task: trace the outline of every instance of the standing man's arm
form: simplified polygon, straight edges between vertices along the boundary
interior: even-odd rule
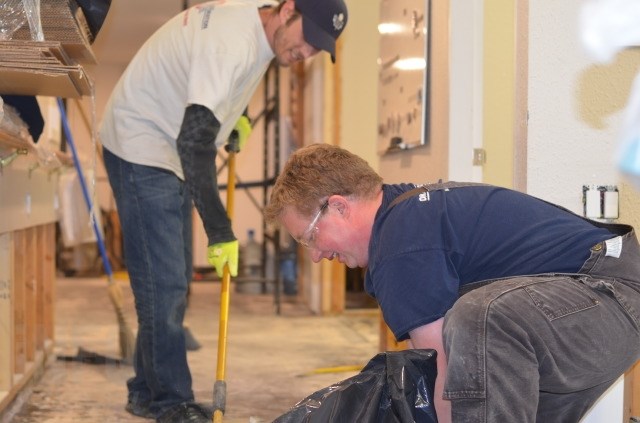
[[[410,344],[412,348],[423,349],[433,349],[437,351],[437,376],[435,384],[434,399],[438,421],[440,423],[447,423],[451,422],[451,406],[450,401],[443,399],[444,384],[447,374],[447,358],[444,350],[442,332],[444,318],[441,318],[432,323],[418,327],[410,332]]]
[[[226,249],[225,256],[229,258],[215,263],[217,274],[222,276],[222,268],[228,259],[230,271],[233,277],[237,275],[238,244],[232,230],[231,224],[221,200],[217,182],[216,160],[217,149],[215,145],[215,140],[220,128],[220,123],[209,109],[201,105],[193,104],[186,108],[181,128],[177,140],[177,147],[182,166],[186,184],[192,195],[196,209],[201,217],[210,247],[215,244],[219,249]]]

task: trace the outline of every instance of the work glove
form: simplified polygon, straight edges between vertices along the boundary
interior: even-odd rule
[[[239,151],[242,151],[248,139],[252,132],[252,128],[251,123],[249,119],[246,115],[242,115],[236,123],[234,127],[234,131],[236,131],[238,135],[238,143]]]
[[[233,241],[218,243],[209,246],[207,251],[208,261],[215,269],[219,278],[223,276],[224,265],[227,264],[231,276],[236,277],[238,273],[238,267],[239,245],[238,240]]]

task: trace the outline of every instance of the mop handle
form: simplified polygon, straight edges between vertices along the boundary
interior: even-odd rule
[[[92,213],[93,208],[82,170],[72,136],[64,106],[61,98],[57,98],[57,102],[60,110],[61,120],[66,138],[72,154],[73,162],[78,174],[84,198],[90,214]],[[103,262],[104,267],[110,283],[113,273],[102,237],[96,221],[95,216],[90,216],[94,232],[96,236],[98,246]]]

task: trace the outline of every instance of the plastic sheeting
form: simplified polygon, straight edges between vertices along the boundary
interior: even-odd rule
[[[288,412],[276,419],[273,423],[325,423],[329,422],[388,423],[436,423],[437,419],[433,401],[433,393],[437,372],[435,351],[430,349],[409,350],[381,353],[372,358],[359,374],[315,392],[298,403]]]
[[[10,40],[12,37],[14,32],[24,24],[27,18],[23,5],[21,0],[2,0],[0,3],[0,40]]]
[[[640,74],[638,74],[635,79],[629,101],[625,111],[625,118],[620,136],[620,146],[618,152],[618,164],[619,168],[635,186],[638,189],[640,189]]]
[[[22,0],[25,12],[29,26],[32,40],[37,41],[44,41],[44,34],[42,28],[40,13],[40,0]]]
[[[582,42],[588,53],[597,60],[601,62],[611,62],[619,51],[628,47],[640,45],[640,2],[636,0],[587,0],[583,5],[582,12],[580,18]]]
[[[92,224],[92,220],[83,197],[78,173],[71,169],[69,171],[61,173],[59,181],[58,192],[58,197],[60,202],[59,213],[58,217],[60,225],[63,244],[66,247],[72,247],[87,243],[95,243],[97,240]],[[95,216],[98,227],[102,229],[99,212]],[[93,177],[92,171],[88,171],[86,177],[89,179]]]
[[[584,3],[581,15],[581,29],[583,44],[589,54],[600,62],[611,62],[619,51],[627,48],[640,46],[640,0],[589,0]],[[625,118],[619,139],[619,146],[617,156],[617,163],[620,170],[640,190],[640,73],[634,83],[628,104],[625,111]]]

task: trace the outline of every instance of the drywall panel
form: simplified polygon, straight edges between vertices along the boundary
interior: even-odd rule
[[[3,233],[56,221],[57,198],[56,193],[58,176],[56,172],[50,173],[46,171],[37,169],[30,171],[29,167],[35,163],[26,157],[19,157],[0,173],[0,202],[2,209],[2,219],[0,219],[0,233]]]

